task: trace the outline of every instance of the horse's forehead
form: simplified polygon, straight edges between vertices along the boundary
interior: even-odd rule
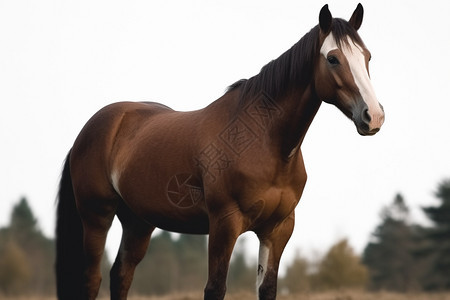
[[[320,52],[323,56],[327,57],[328,53],[333,50],[337,49],[338,47],[337,43],[332,33],[329,33],[327,37],[325,38],[320,50]]]
[[[359,55],[357,54],[363,55],[364,49],[359,45],[352,41],[350,37],[348,35],[347,37],[346,37],[348,40],[342,43],[341,42],[342,48],[341,50],[346,57],[350,56]],[[330,33],[324,40],[324,41],[321,47],[320,52],[326,58],[329,52],[333,50],[335,50],[339,48],[337,43],[332,33]]]

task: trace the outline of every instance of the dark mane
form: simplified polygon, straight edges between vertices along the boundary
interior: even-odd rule
[[[362,40],[356,30],[346,21],[342,19],[336,18],[337,19],[333,19],[333,21],[331,31],[336,41],[337,45],[341,50],[342,46],[342,42],[344,45],[348,45],[348,40],[346,39],[347,35],[355,44],[361,45],[359,46],[364,46],[364,44]]]
[[[248,79],[242,79],[234,83],[228,87],[227,91],[231,91],[241,88],[241,100],[249,96],[253,96],[263,91],[274,98],[281,96],[294,86],[306,86],[313,77],[314,61],[319,49],[319,27],[318,25],[313,28],[288,50],[278,57],[267,64],[261,69],[260,73]],[[340,49],[343,43],[348,45],[347,35],[354,42],[360,45],[364,44],[355,29],[345,20],[337,18],[333,20],[331,31]]]

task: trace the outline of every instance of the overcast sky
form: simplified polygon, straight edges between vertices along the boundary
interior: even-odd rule
[[[44,233],[53,238],[54,224],[54,204],[62,163],[75,138],[88,118],[107,103],[124,100],[161,102],[179,111],[202,108],[222,95],[227,86],[239,79],[253,76],[264,65],[292,46],[317,23],[320,9],[327,2],[313,1],[94,1],[0,0],[0,226],[7,225],[12,207],[21,197],[26,195]],[[412,209],[412,220],[419,222],[426,221],[419,207],[436,203],[433,193],[440,180],[450,177],[450,40],[450,1],[377,1],[364,1],[365,14],[360,34],[372,54],[370,69],[375,90],[386,111],[386,121],[381,131],[374,137],[361,137],[351,122],[333,106],[323,103],[305,139],[302,147],[309,178],[302,198],[296,210],[296,228],[286,251],[285,263],[299,249],[309,255],[315,251],[324,251],[340,238],[347,237],[356,250],[361,253],[378,221],[382,206],[390,204],[397,192],[401,192]],[[333,16],[348,19],[357,5],[357,1],[328,1]],[[121,235],[117,223],[113,228],[109,245],[111,250]],[[258,253],[254,235],[247,235],[247,245],[253,247],[250,253]]]

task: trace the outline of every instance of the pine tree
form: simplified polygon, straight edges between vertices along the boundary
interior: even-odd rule
[[[297,253],[293,261],[289,266],[286,271],[286,273],[282,281],[281,287],[286,289],[292,294],[303,292],[308,292],[311,288],[309,269],[309,264],[307,260],[298,253]]]
[[[143,295],[150,295],[155,294],[160,295],[169,293],[175,291],[179,284],[180,271],[176,256],[175,244],[169,232],[164,231],[152,238],[146,255],[142,261],[137,267],[135,273],[133,283],[131,289],[131,293],[135,293]]]
[[[370,279],[370,288],[377,290],[383,289],[403,292],[418,288],[418,272],[413,253],[415,244],[414,239],[414,229],[409,223],[409,209],[401,195],[397,194],[392,204],[382,210],[381,215],[382,222],[376,229],[372,236],[371,240],[364,250],[363,261],[369,269]]]
[[[21,244],[26,244],[35,237],[38,230],[37,227],[37,221],[30,207],[26,198],[22,197],[19,202],[19,203],[14,206],[11,215],[10,227],[10,231]]]
[[[255,291],[255,286],[257,270],[256,263],[248,263],[245,248],[245,238],[241,238],[243,239],[239,239],[233,253],[230,263],[227,282],[228,289],[232,292],[235,291],[241,291],[245,290],[250,291]]]
[[[27,259],[26,253],[13,241],[0,239],[0,290],[6,295],[16,295],[22,293],[30,283],[31,271],[31,267]]]
[[[206,235],[181,234],[178,240],[175,242],[176,258],[180,271],[179,283],[178,284],[177,289],[183,291],[193,291],[201,289],[207,280],[207,240]]]
[[[367,282],[367,270],[365,266],[361,264],[360,259],[349,245],[347,240],[343,239],[333,246],[330,249],[320,263],[319,266],[318,272],[314,279],[314,283],[317,289],[364,288]]]
[[[177,292],[183,292],[201,289],[206,282],[207,274],[207,249],[206,236],[202,235],[191,235],[183,234],[176,240],[168,231],[162,231],[159,235],[155,235],[151,240],[146,255],[142,261],[137,267],[130,293],[145,295],[159,295]]]
[[[423,210],[428,218],[432,221],[433,225],[431,228],[425,228],[423,231],[424,237],[428,244],[428,256],[431,262],[430,266],[423,279],[426,289],[435,290],[450,290],[450,178],[440,183],[436,192],[435,195],[440,202],[440,204],[436,206],[432,206],[424,207]]]
[[[13,286],[17,286],[25,280],[27,284],[20,287],[20,293],[25,294],[29,293],[36,294],[50,294],[54,292],[55,287],[53,270],[54,260],[54,242],[44,236],[38,227],[38,223],[27,201],[24,197],[13,207],[9,226],[4,228],[0,229],[0,243],[3,246],[0,252],[0,260],[5,268],[0,267],[0,273],[9,273],[8,269],[13,270],[5,277],[0,274],[0,286],[5,292],[5,287],[10,285],[4,283],[9,280],[13,280]]]

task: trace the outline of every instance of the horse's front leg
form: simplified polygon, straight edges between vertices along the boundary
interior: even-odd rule
[[[235,244],[238,237],[241,233],[242,227],[242,222],[239,213],[225,216],[210,216],[210,225],[208,251],[208,281],[204,291],[204,300],[221,300],[224,298],[226,291],[226,282],[230,258]]]
[[[294,229],[294,211],[286,219],[271,231],[258,233],[258,237],[260,241],[259,257],[258,262],[259,260],[257,275],[257,289],[259,300],[271,300],[276,299],[277,291],[277,281],[279,265],[279,262],[284,249]]]

